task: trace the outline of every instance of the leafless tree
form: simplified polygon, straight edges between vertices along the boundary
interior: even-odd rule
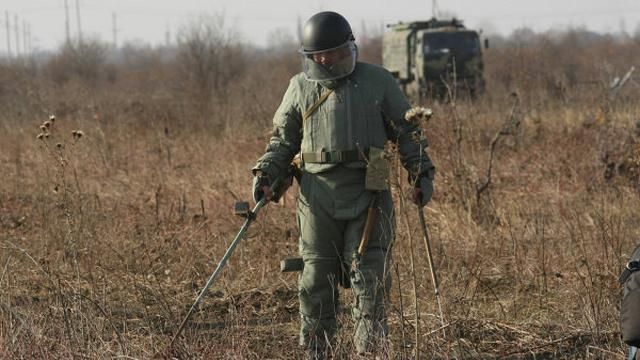
[[[64,83],[74,77],[77,77],[91,86],[96,86],[105,62],[108,45],[96,39],[91,39],[75,43],[69,42],[61,48],[59,53],[52,57],[46,66],[46,71],[53,81],[60,84]]]
[[[224,15],[219,15],[202,16],[179,31],[178,40],[178,63],[186,93],[196,102],[202,112],[208,112],[215,99],[219,101],[225,101],[228,87],[233,80],[239,78],[244,71],[246,61],[243,46],[236,31],[225,26]]]

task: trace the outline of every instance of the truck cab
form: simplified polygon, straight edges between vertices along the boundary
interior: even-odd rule
[[[420,21],[390,25],[390,30],[383,35],[383,65],[395,76],[407,95],[420,100],[426,97],[444,98],[451,92],[462,92],[474,97],[484,90],[483,66],[482,53],[479,36],[476,31],[465,28],[461,21],[456,19],[448,20],[431,19],[427,21]]]

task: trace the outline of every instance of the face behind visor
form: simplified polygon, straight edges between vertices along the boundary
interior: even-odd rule
[[[348,76],[354,71],[357,58],[357,48],[355,44],[351,39],[338,47],[317,51],[306,51],[301,48],[300,52],[302,59],[302,67],[307,79],[311,81],[325,81],[336,80]]]

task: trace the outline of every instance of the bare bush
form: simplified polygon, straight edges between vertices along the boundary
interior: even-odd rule
[[[606,35],[601,35],[579,28],[563,32],[551,31],[543,33],[536,33],[528,29],[521,29],[514,32],[508,39],[499,39],[493,42],[494,47],[485,52],[486,62],[486,76],[489,87],[502,93],[517,91],[525,103],[538,103],[551,98],[562,100],[561,104],[571,101],[587,100],[600,106],[608,91],[608,84],[617,76],[621,76],[634,64],[633,58],[640,55],[640,47],[632,42]]]
[[[92,40],[85,40],[77,42],[69,42],[62,46],[59,52],[51,58],[45,66],[45,72],[54,83],[63,84],[74,78],[78,79],[90,86],[96,86],[99,79],[103,72],[108,46],[104,43],[96,39]]]
[[[378,64],[382,64],[382,32],[377,27],[366,27],[363,23],[361,31],[355,34],[359,52],[359,58],[363,61]]]
[[[187,95],[186,99],[195,99],[199,109],[203,115],[212,110],[211,105],[216,101],[224,101],[227,97],[228,93],[227,89],[232,80],[237,81],[245,70],[245,60],[243,46],[239,40],[237,32],[225,26],[223,14],[212,16],[203,16],[181,30],[178,36],[178,62],[184,82],[184,89]]]
[[[33,110],[38,108],[40,100],[39,91],[41,90],[37,83],[38,81],[38,69],[35,63],[30,62],[18,62],[7,64],[0,64],[0,118],[7,118],[22,119],[30,114]]]

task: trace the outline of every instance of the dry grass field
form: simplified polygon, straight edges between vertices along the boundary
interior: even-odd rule
[[[120,64],[72,62],[75,57],[64,51],[45,63],[4,63],[0,72],[0,358],[65,358],[299,359],[296,275],[279,273],[279,260],[296,254],[295,187],[289,190],[284,203],[265,207],[186,328],[176,349],[166,349],[177,327],[244,220],[231,214],[234,201],[251,199],[251,167],[262,152],[269,136],[270,120],[291,75],[299,68],[293,52],[253,54],[228,44],[222,56],[204,59],[218,66],[199,74],[185,41],[175,57],[163,61],[158,50],[135,50]],[[447,327],[442,329],[416,210],[404,197],[408,189],[403,170],[394,173],[397,225],[389,309],[390,339],[383,353],[395,359],[443,359],[623,359],[625,348],[619,337],[618,314],[621,291],[616,279],[640,235],[640,87],[634,77],[613,96],[608,86],[615,76],[622,76],[640,57],[640,40],[604,38],[581,45],[578,34],[566,34],[559,43],[542,37],[525,47],[515,43],[486,51],[487,93],[475,102],[463,100],[428,104],[436,115],[424,126],[437,172],[433,202],[425,209]],[[351,358],[350,292],[343,290],[342,328],[335,358]],[[367,54],[375,62],[375,43]]]

